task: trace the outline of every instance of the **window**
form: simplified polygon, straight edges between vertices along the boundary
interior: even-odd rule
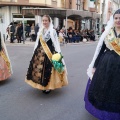
[[[69,0],[69,9],[72,9],[72,0]]]
[[[55,8],[57,5],[57,0],[52,0],[52,4]]]
[[[76,0],[77,11],[78,10],[80,10],[81,2],[81,0]]]

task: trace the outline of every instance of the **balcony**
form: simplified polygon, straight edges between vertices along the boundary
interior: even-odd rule
[[[89,11],[92,12],[96,12],[96,9],[94,8],[89,8]]]

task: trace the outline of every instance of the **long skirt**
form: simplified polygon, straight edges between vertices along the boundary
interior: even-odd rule
[[[102,56],[97,67],[91,82],[89,79],[86,91],[85,98],[86,109],[92,114],[96,117],[100,119],[101,120],[120,120],[120,56],[112,50],[113,51],[107,50]]]
[[[68,83],[66,72],[65,70],[62,74],[61,74],[56,71],[53,67],[52,63],[51,62],[48,58],[42,46],[41,45],[40,41],[34,53],[31,61],[30,62],[30,63],[27,74],[25,81],[27,83],[33,87],[41,90],[45,90],[49,89],[52,90],[57,88],[61,88],[62,86],[66,86]],[[55,51],[51,41],[50,39],[47,43],[48,46],[52,53],[56,52]]]
[[[95,117],[99,119],[100,120],[120,120],[120,113],[110,112],[103,110],[98,109],[94,106],[92,105],[88,99],[88,91],[91,84],[91,80],[89,78],[87,85],[84,99],[85,103],[85,107],[87,111]]]
[[[8,79],[11,75],[11,73],[6,63],[6,62],[2,56],[0,56],[0,81],[2,81]]]

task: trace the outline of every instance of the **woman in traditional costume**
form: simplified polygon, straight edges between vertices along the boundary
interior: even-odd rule
[[[110,19],[105,29],[105,30],[101,36],[97,46],[96,51],[94,55],[93,59],[90,65],[89,66],[87,73],[88,73],[89,78],[87,86],[84,101],[85,99],[85,107],[87,111],[97,118],[101,120],[120,120],[120,10],[119,8]]]
[[[12,72],[12,68],[8,54],[4,41],[1,39],[1,33],[0,36],[0,81],[3,81],[7,79],[11,76]]]
[[[52,21],[49,15],[44,15],[42,19],[42,24],[38,33],[37,38],[35,45],[34,51],[28,70],[25,81],[27,83],[33,87],[39,89],[43,91],[43,93],[48,93],[52,90],[53,90],[57,88],[62,88],[60,87],[65,86],[68,84],[66,68],[65,63],[61,54],[60,44],[59,43],[56,31],[53,28],[53,26]]]

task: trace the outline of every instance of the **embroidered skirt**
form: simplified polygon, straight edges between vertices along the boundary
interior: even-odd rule
[[[2,56],[0,56],[0,81],[2,81],[8,79],[11,75],[11,73],[6,63],[6,62]]]
[[[68,84],[66,72],[65,70],[62,74],[60,74],[54,69],[52,64],[51,61],[50,61],[45,53],[45,52],[40,43],[40,41],[34,53],[31,61],[30,62],[30,63],[27,74],[25,81],[27,83],[33,87],[39,89],[43,90],[50,89],[52,90],[58,88],[62,88],[60,87],[64,86]],[[52,42],[50,39],[47,43],[48,46],[52,53],[56,52],[55,51],[53,45],[52,47]]]

